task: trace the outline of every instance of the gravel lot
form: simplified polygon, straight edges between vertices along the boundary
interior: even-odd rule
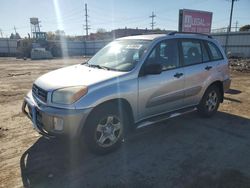
[[[192,188],[196,187],[215,188],[245,188],[250,187],[250,81],[250,71],[232,71],[232,81],[231,90],[225,96],[224,102],[220,107],[219,112],[211,119],[200,118],[195,112],[184,116],[168,120],[159,124],[138,130],[130,134],[119,151],[103,156],[97,156],[88,152],[85,148],[79,149],[75,143],[67,143],[57,140],[47,140],[36,133],[32,128],[31,123],[21,112],[22,99],[31,87],[34,80],[40,75],[58,68],[83,62],[81,58],[33,61],[29,60],[19,60],[12,58],[0,58],[0,187],[99,187],[103,188],[114,187],[169,187]]]

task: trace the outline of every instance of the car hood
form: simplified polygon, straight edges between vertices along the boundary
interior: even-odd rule
[[[88,67],[84,65],[73,65],[75,66],[71,66],[52,71],[43,75],[36,80],[35,83],[37,86],[42,88],[48,91],[66,87],[82,85],[89,86],[96,83],[116,77],[125,74],[125,72],[121,72],[101,69]]]

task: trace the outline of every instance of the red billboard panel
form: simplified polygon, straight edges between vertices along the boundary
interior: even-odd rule
[[[193,10],[183,9],[184,10],[180,10],[179,19],[179,31],[184,32],[194,32],[203,33],[207,34],[211,32],[212,18],[212,12],[208,12],[202,11]]]

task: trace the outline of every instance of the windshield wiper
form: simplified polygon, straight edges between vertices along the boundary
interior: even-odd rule
[[[81,63],[81,65],[89,64],[88,63],[89,60],[86,61]]]
[[[117,71],[122,71],[114,68],[112,68],[100,65],[86,63],[84,64],[82,65],[86,65],[86,66],[100,69],[108,70]]]
[[[99,65],[91,64],[86,63],[85,65],[89,67],[97,68],[107,70],[111,70],[111,68]]]

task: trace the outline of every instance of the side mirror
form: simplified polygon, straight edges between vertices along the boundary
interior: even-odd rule
[[[161,64],[153,63],[154,64],[150,64],[146,65],[144,71],[145,75],[150,74],[160,74],[162,71],[162,65]]]

